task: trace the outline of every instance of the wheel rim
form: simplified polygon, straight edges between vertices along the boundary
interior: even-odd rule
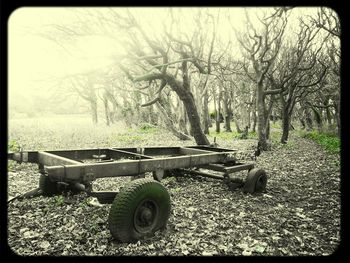
[[[159,213],[159,209],[158,206],[153,200],[148,199],[141,202],[136,209],[134,215],[134,226],[137,231],[144,234],[149,232],[153,230],[157,222],[157,218]]]
[[[264,189],[266,185],[267,179],[265,174],[261,174],[263,175],[260,175],[256,183],[256,188],[255,186],[256,190],[260,191],[258,190],[262,190]]]

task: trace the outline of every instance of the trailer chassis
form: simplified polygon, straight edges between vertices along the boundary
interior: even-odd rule
[[[237,150],[206,146],[191,146],[187,147],[160,147],[126,148],[82,149],[66,150],[40,151],[22,151],[8,153],[8,159],[20,162],[38,163],[40,173],[39,188],[42,194],[50,196],[59,193],[63,185],[74,192],[85,191],[88,195],[97,197],[101,203],[112,203],[109,219],[109,226],[112,236],[122,242],[132,242],[154,233],[158,229],[165,227],[170,211],[170,197],[167,191],[160,182],[165,176],[176,176],[182,173],[186,173],[195,176],[202,176],[222,180],[232,188],[243,187],[244,193],[252,193],[264,191],[266,187],[267,179],[265,170],[254,168],[254,162],[240,163],[235,157]],[[130,176],[134,179],[139,179],[131,182],[119,192],[93,191],[91,186],[93,181],[99,178],[121,177]],[[239,178],[232,178],[230,174],[244,170],[249,170],[245,181]],[[154,180],[144,178],[146,172],[152,172]],[[206,171],[216,171],[214,174]]]

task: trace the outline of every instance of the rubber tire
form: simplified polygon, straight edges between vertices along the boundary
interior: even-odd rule
[[[129,184],[122,188],[114,200],[111,207],[108,220],[109,229],[113,237],[120,242],[135,242],[144,237],[153,235],[155,231],[164,228],[170,215],[170,197],[168,192],[164,186],[158,182],[148,178],[140,179],[129,182]],[[146,233],[142,233],[138,232],[134,225],[134,214],[139,204],[145,199],[151,199],[158,207],[158,217],[155,218],[156,222],[152,229]]]
[[[57,182],[52,182],[49,178],[48,176],[41,174],[39,180],[39,187],[41,190],[43,195],[46,196],[52,196],[58,194],[59,192],[57,185]]]
[[[243,190],[244,193],[248,193],[263,192],[266,188],[267,181],[267,177],[266,172],[262,169],[254,168],[249,171],[244,185]]]

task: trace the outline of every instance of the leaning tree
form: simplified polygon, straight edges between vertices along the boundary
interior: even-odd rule
[[[268,106],[266,102],[266,97],[275,93],[275,91],[270,89],[267,83],[267,75],[273,67],[281,46],[283,37],[287,23],[288,14],[286,10],[282,9],[278,9],[271,15],[265,14],[261,17],[257,16],[258,22],[253,24],[246,10],[247,31],[238,33],[236,30],[237,39],[243,50],[245,58],[250,63],[244,63],[244,69],[248,77],[255,83],[256,93],[257,118],[259,146],[261,150],[267,150],[269,146],[267,141],[268,137],[269,118],[274,100],[270,100],[270,105]]]

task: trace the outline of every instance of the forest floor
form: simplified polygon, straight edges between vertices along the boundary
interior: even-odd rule
[[[170,193],[172,205],[170,217],[166,229],[149,239],[130,244],[119,243],[113,240],[109,231],[107,221],[110,204],[101,205],[84,193],[66,198],[62,196],[48,197],[39,196],[29,199],[15,200],[8,204],[8,245],[15,253],[21,255],[217,255],[259,255],[266,256],[329,255],[335,251],[340,242],[340,155],[326,152],[315,142],[299,137],[296,132],[292,132],[289,143],[284,145],[274,142],[271,151],[264,152],[258,157],[256,166],[265,170],[268,176],[266,192],[258,194],[243,194],[240,189],[232,191],[223,182],[212,179],[194,178],[188,176],[164,178],[162,183]],[[194,145],[193,141],[180,141],[164,130],[156,129],[142,131],[128,129],[121,124],[108,128],[102,125],[94,127],[86,120],[57,118],[55,119],[9,120],[9,139],[17,142],[26,150],[60,149],[147,146],[171,146]],[[39,173],[36,164],[17,164],[11,161],[9,165],[8,180],[8,194],[10,198],[38,186]],[[93,189],[115,191],[128,182],[129,178],[97,179],[93,185]],[[243,150],[252,148],[258,142],[254,139],[238,140],[217,139],[217,143],[222,147]],[[237,172],[237,176],[245,176]]]

